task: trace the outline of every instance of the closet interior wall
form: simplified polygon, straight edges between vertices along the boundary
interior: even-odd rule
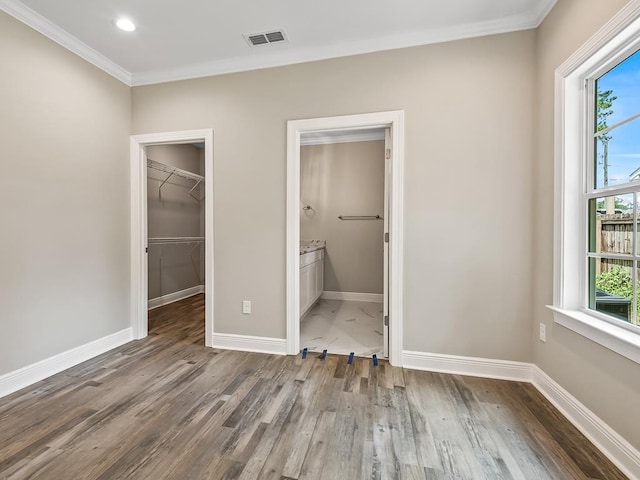
[[[166,303],[167,295],[174,300],[182,298],[178,293],[188,291],[191,295],[198,286],[204,291],[204,242],[155,243],[154,239],[179,237],[204,238],[204,182],[192,192],[193,196],[188,194],[196,182],[187,179],[151,168],[147,168],[147,212],[149,245],[148,254],[148,296],[150,307]],[[162,145],[147,147],[147,159],[204,176],[204,149],[191,145]]]

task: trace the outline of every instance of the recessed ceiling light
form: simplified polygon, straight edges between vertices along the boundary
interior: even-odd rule
[[[135,24],[130,20],[125,18],[122,18],[118,19],[114,22],[117,27],[122,30],[127,32],[131,32],[135,30],[136,28]]]

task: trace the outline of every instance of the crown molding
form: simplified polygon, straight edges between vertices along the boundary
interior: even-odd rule
[[[472,38],[537,28],[558,0],[541,0],[536,9],[525,14],[484,22],[473,23],[451,28],[414,32],[341,44],[274,52],[266,54],[244,56],[216,61],[205,62],[171,68],[136,72],[130,72],[103,55],[17,0],[0,0],[0,9],[34,29],[129,86],[139,86],[269,68],[370,53]]]
[[[0,0],[0,9],[9,15],[15,18],[65,48],[127,85],[132,86],[132,77],[131,73],[64,30],[33,10],[16,0]]]
[[[640,0],[631,0],[613,17],[605,24],[588,40],[556,69],[556,75],[563,79],[589,62],[605,45],[615,42],[616,47],[626,44],[636,36],[636,28],[632,25],[636,22],[640,22]]]
[[[539,4],[539,8],[524,14],[501,19],[464,25],[457,27],[408,33],[335,45],[326,45],[319,47],[274,52],[209,62],[198,63],[175,68],[132,73],[132,86],[140,86],[254,70],[290,65],[397,49],[466,39],[537,28],[558,0],[541,0]]]
[[[544,20],[556,4],[558,0],[545,0],[540,2],[535,6],[539,7],[531,13],[531,18],[534,19],[535,27],[533,28],[537,28]]]

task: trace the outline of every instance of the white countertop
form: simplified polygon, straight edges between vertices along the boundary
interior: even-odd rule
[[[326,240],[300,240],[300,255],[311,252],[326,248]]]

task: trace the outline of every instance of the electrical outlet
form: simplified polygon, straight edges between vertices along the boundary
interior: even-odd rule
[[[243,300],[242,303],[242,313],[245,314],[251,314],[251,301],[247,300]]]
[[[540,341],[545,342],[546,342],[546,326],[544,323],[540,323],[539,326],[539,337]]]

